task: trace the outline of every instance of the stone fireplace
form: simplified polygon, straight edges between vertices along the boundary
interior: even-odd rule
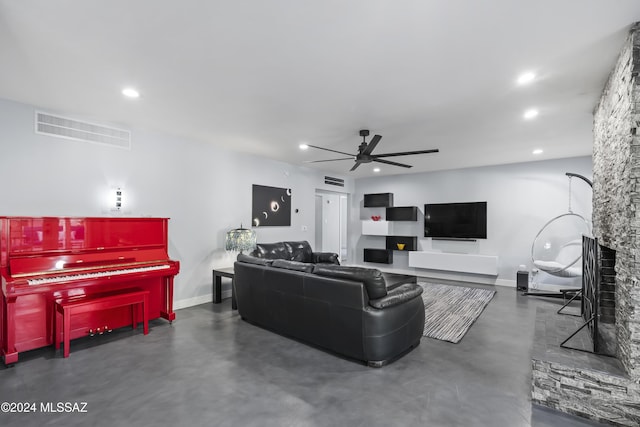
[[[616,251],[616,292],[616,332],[618,344],[617,356],[632,379],[640,379],[640,132],[640,22],[633,26],[615,67],[606,85],[601,99],[594,113],[593,173],[594,177],[593,212],[594,234],[602,245]]]
[[[563,411],[612,424],[634,426],[640,425],[640,317],[640,23],[635,23],[632,27],[615,66],[608,79],[599,102],[594,111],[593,180],[593,234],[602,248],[599,298],[602,303],[598,309],[598,321],[609,327],[614,343],[611,352],[615,358],[563,349],[559,349],[560,338],[553,336],[557,330],[569,330],[576,325],[569,325],[568,317],[551,312],[538,312],[536,319],[536,338],[532,355],[532,402]]]

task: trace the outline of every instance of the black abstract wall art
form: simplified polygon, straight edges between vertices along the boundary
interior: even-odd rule
[[[254,184],[252,190],[252,224],[255,227],[270,226],[291,226],[291,189],[263,186]]]

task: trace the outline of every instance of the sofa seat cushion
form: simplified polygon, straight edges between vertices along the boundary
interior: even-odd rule
[[[369,299],[377,299],[382,298],[387,295],[386,284],[381,272],[376,269],[361,267],[316,264],[312,273],[322,276],[351,280],[363,283],[367,292]]]
[[[278,242],[274,243],[257,243],[256,248],[251,254],[259,258],[272,259],[281,259],[290,260],[290,254],[287,248],[283,242]]]
[[[302,262],[276,259],[272,261],[272,267],[285,269],[303,272],[310,273],[313,271],[314,265],[312,264]]]

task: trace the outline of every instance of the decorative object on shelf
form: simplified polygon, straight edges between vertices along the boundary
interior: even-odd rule
[[[396,245],[398,249],[399,250],[403,250],[405,247],[405,243],[397,243]]]
[[[372,215],[371,218],[373,221],[379,221],[381,218],[381,216],[379,215]]]
[[[403,236],[387,235],[386,238],[386,249],[394,250],[413,251],[417,250],[417,236]],[[400,249],[399,243],[400,244],[404,245],[403,249]]]
[[[254,227],[263,226],[291,226],[291,189],[256,185],[252,185],[252,224]]]
[[[243,228],[241,223],[241,228],[234,229],[227,232],[225,240],[225,249],[228,251],[234,251],[242,253],[244,251],[249,251],[255,249],[257,240],[255,231]]]

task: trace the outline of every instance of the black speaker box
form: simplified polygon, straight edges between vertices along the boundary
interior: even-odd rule
[[[522,291],[527,292],[528,290],[528,272],[524,271],[518,271],[517,274],[517,278],[516,282],[517,286],[517,291]]]

